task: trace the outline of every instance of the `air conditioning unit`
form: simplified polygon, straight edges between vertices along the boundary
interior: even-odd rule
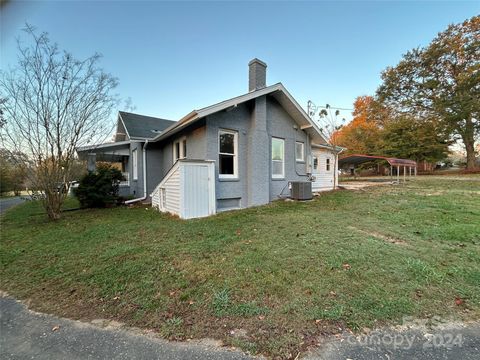
[[[309,200],[313,198],[312,191],[312,183],[309,181],[304,181],[302,182],[290,182],[291,198],[295,200]]]

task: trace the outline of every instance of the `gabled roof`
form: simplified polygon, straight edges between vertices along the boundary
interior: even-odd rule
[[[175,123],[175,121],[153,117],[136,114],[122,111],[119,111],[119,117],[123,124],[130,139],[152,139],[162,132],[171,125]]]
[[[276,99],[290,116],[296,121],[300,128],[310,134],[314,143],[321,144],[326,144],[327,140],[323,135],[318,127],[295,100],[281,83],[279,83],[241,95],[198,110],[194,110],[156,136],[152,141],[160,141],[180,131],[189,125],[207,116],[226,109],[233,108],[240,104],[264,95],[271,95]]]

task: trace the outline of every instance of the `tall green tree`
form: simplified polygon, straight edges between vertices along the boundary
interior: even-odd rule
[[[380,132],[378,148],[379,153],[387,156],[411,159],[418,161],[436,162],[446,158],[449,152],[448,147],[451,143],[438,127],[437,123],[433,120],[429,121],[419,121],[412,117],[404,116],[397,119],[387,122]]]
[[[461,138],[465,146],[467,157],[467,169],[475,168],[475,141],[480,135],[480,16],[476,16],[459,24],[450,25],[446,30],[438,34],[428,46],[414,49],[406,53],[398,65],[387,69],[382,74],[382,84],[377,91],[379,100],[395,110],[399,114],[406,114],[420,118],[437,118],[442,121],[438,125],[454,139]]]

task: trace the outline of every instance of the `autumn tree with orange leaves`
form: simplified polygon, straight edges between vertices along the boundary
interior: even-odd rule
[[[442,126],[437,117],[421,118],[410,115],[403,115],[399,116],[393,112],[388,107],[371,96],[359,96],[354,103],[353,120],[349,123],[343,126],[332,135],[337,145],[347,148],[344,154],[358,154],[375,155],[404,158],[420,161],[436,162],[448,156],[448,147],[451,143],[448,134]]]
[[[348,154],[358,153],[363,154],[373,154],[377,153],[380,128],[376,120],[373,115],[373,109],[374,99],[370,96],[361,96],[356,99],[354,103],[353,120],[349,123],[333,134],[338,145],[348,149],[344,152]]]

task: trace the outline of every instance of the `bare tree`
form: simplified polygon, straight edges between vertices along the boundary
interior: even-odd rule
[[[117,96],[110,93],[117,86],[118,80],[98,67],[100,55],[96,54],[84,60],[77,60],[67,51],[60,51],[56,43],[52,43],[46,33],[38,34],[34,28],[27,24],[25,31],[33,41],[28,47],[18,41],[19,58],[17,67],[8,71],[2,71],[0,78],[0,98],[7,100],[2,105],[4,123],[1,127],[1,139],[3,147],[13,152],[20,151],[27,154],[28,160],[33,167],[31,183],[44,194],[42,201],[49,218],[54,220],[60,217],[61,207],[66,197],[76,155],[76,148],[90,143],[108,134],[111,127],[111,119],[112,111],[117,103]]]
[[[343,149],[339,146],[338,139],[338,132],[343,126],[345,122],[345,118],[340,118],[340,112],[337,108],[333,113],[333,110],[328,103],[324,108],[319,111],[318,116],[318,122],[320,126],[320,129],[327,140],[329,145],[332,147],[332,151],[334,156],[334,162],[333,166],[334,172],[334,183],[333,188],[336,189],[338,182],[338,158],[339,152]]]

